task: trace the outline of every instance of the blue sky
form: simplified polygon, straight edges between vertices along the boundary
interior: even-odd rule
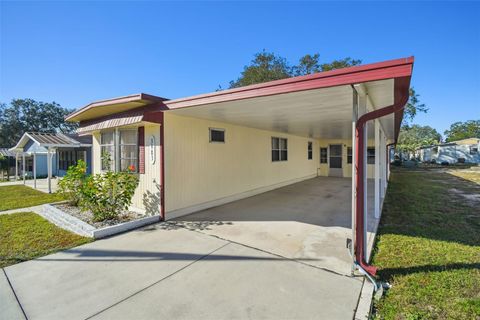
[[[31,98],[44,101],[55,101],[66,107],[77,108],[95,100],[142,92],[173,98],[214,91],[220,85],[226,87],[229,81],[236,78],[255,53],[264,49],[283,56],[293,63],[306,53],[320,53],[322,62],[349,56],[368,63],[414,55],[416,59],[412,84],[420,95],[420,99],[430,107],[428,114],[417,116],[415,123],[431,125],[442,133],[453,122],[480,118],[480,2],[297,2],[113,2],[3,2],[0,7],[0,102],[8,102],[13,98]]]

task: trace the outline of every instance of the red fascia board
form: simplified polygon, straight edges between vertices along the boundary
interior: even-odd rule
[[[414,59],[413,57],[405,58],[382,62],[360,66],[357,66],[303,76],[285,79],[233,89],[212,93],[173,100],[164,101],[164,104],[170,109],[182,108],[214,103],[238,100],[257,97],[300,91],[344,85],[349,85],[364,82],[388,79],[400,77],[411,76]]]

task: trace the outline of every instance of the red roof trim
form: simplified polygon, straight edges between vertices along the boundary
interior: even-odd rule
[[[414,58],[412,57],[398,59],[370,64],[345,68],[303,76],[284,79],[232,89],[189,97],[164,101],[164,103],[169,109],[173,109],[229,101],[293,92],[307,90],[372,81],[400,77],[411,76]]]

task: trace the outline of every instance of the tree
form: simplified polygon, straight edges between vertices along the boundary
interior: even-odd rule
[[[416,93],[415,89],[413,87],[409,89],[409,99],[407,104],[404,109],[403,125],[408,125],[408,123],[412,121],[419,112],[425,113],[428,111],[428,107],[424,104],[422,102],[421,104],[419,99],[420,95]]]
[[[243,71],[241,72],[241,76],[236,80],[230,82],[230,88],[235,88],[249,85],[259,83],[287,78],[291,76],[291,68],[287,63],[286,59],[271,53],[263,51],[263,52],[255,54],[254,58],[249,66],[245,66]]]
[[[14,146],[25,132],[53,132],[70,133],[75,131],[78,125],[74,123],[69,123],[64,120],[65,116],[74,111],[62,107],[58,104],[54,102],[48,103],[36,101],[32,99],[13,99],[9,105],[4,104],[0,104],[0,146],[5,147],[10,147]]]
[[[281,79],[309,74],[357,65],[361,63],[361,60],[356,60],[349,57],[339,60],[335,60],[329,63],[320,64],[319,59],[320,55],[316,53],[312,55],[308,54],[300,58],[297,65],[290,66],[286,59],[273,53],[264,51],[254,55],[254,58],[249,65],[245,66],[238,79],[230,82],[230,88],[234,88]]]
[[[435,144],[439,143],[441,139],[441,135],[433,128],[429,126],[421,126],[416,124],[411,126],[406,125],[402,127],[402,129],[399,134],[397,148],[402,151],[412,153],[417,149],[422,146]]]
[[[480,120],[470,120],[463,122],[456,122],[451,125],[449,130],[446,130],[444,133],[446,137],[446,141],[449,142],[469,138],[480,138]]]

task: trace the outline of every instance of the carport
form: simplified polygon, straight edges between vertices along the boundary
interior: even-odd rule
[[[297,260],[309,265],[344,275],[350,275],[352,271],[352,258],[346,246],[346,240],[352,238],[351,225],[351,179],[338,177],[318,177],[284,187],[178,218],[169,222],[192,230],[251,247],[286,258]],[[379,219],[374,217],[373,206],[373,192],[369,192],[368,197],[369,201],[367,237],[368,235],[368,254],[370,254]],[[373,188],[373,180],[369,180],[369,188]]]
[[[368,231],[374,232],[379,218],[388,180],[388,147],[396,143],[405,106],[408,100],[410,80],[413,66],[413,57],[342,69],[180,99],[163,101],[167,108],[163,112],[186,117],[210,120],[263,130],[282,132],[346,147],[346,140],[351,146],[351,171],[340,170],[333,160],[334,148],[328,149],[329,166],[326,174],[319,163],[319,177],[200,212],[179,220],[188,225],[214,235],[262,249],[262,245],[270,252],[296,259],[311,255],[319,261],[321,267],[345,274],[354,269],[370,275],[375,275],[376,269],[368,264]],[[375,163],[369,169],[366,150],[369,144],[375,146]],[[351,239],[352,258],[348,258],[347,239]],[[293,244],[285,239],[299,236],[299,240]],[[355,268],[345,268],[345,262],[349,265]],[[342,261],[336,266],[334,260]],[[166,220],[170,219],[167,211]],[[339,175],[344,178],[333,178]],[[168,182],[164,188],[168,190]]]

